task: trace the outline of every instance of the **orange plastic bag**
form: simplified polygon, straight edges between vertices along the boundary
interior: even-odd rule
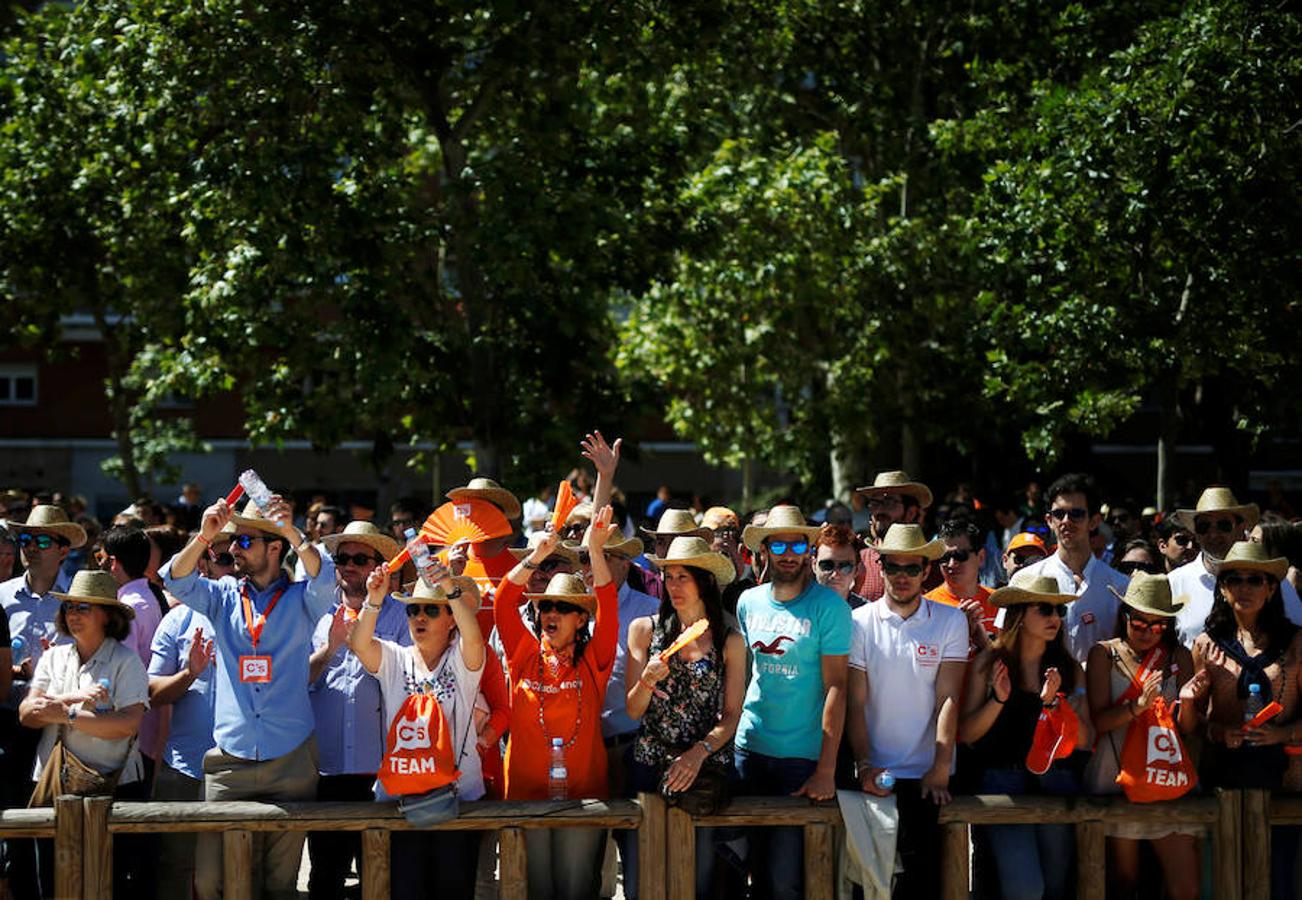
[[[455,783],[461,775],[456,766],[453,736],[437,699],[430,693],[420,692],[409,694],[389,727],[385,754],[378,777],[386,792],[393,797],[426,793]]]
[[[1048,771],[1054,760],[1068,757],[1075,749],[1079,724],[1077,716],[1064,695],[1059,692],[1056,704],[1050,708],[1042,708],[1035,730],[1032,743],[1025,760],[1026,768],[1035,775],[1043,775]]]
[[[1146,803],[1177,799],[1191,790],[1197,783],[1196,770],[1184,747],[1177,730],[1173,715],[1164,698],[1160,696],[1129,725],[1121,754],[1117,781],[1131,802]]]

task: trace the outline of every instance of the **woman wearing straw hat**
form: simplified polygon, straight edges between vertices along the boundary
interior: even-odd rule
[[[349,637],[349,646],[367,671],[380,682],[386,714],[391,718],[399,714],[409,694],[432,690],[453,735],[458,797],[476,801],[484,794],[479,755],[467,738],[473,726],[474,708],[486,657],[485,643],[476,616],[481,597],[473,577],[452,577],[437,561],[438,584],[432,589],[422,578],[411,593],[393,593],[393,598],[404,605],[412,644],[404,646],[374,637],[375,624],[389,586],[388,564],[378,565],[367,578],[367,597]],[[473,898],[480,836],[472,831],[411,831],[392,834],[392,898],[420,898],[436,894],[441,897]],[[387,799],[380,783],[376,784],[377,799]]]
[[[506,762],[506,799],[545,800],[562,794],[567,798],[605,798],[608,793],[606,760],[600,727],[600,711],[615,659],[618,634],[618,597],[603,550],[608,541],[618,534],[609,505],[596,514],[585,540],[591,561],[594,590],[590,593],[579,575],[555,574],[542,594],[523,594],[531,572],[553,554],[560,536],[549,532],[500,584],[495,607],[496,622],[507,657],[512,685],[512,712]],[[587,900],[595,895],[606,834],[602,829],[530,829],[526,834],[529,896],[562,900]],[[536,637],[524,626],[518,606],[522,595],[536,605],[540,629]]]
[[[58,634],[72,637],[72,642],[53,646],[41,656],[19,713],[22,725],[42,730],[32,779],[38,779],[58,740],[85,765],[106,776],[120,771],[113,796],[126,799],[146,799],[147,785],[142,781],[143,769],[135,738],[148,705],[148,676],[139,656],[122,643],[135,613],[117,599],[118,584],[108,571],[83,571],[76,574],[67,592],[54,594],[61,602],[55,621]],[[133,896],[150,889],[142,880],[149,866],[132,841],[118,839],[114,856],[114,893],[118,896]],[[47,896],[53,896],[51,842],[38,843],[40,879]]]
[[[1094,794],[1118,794],[1120,790],[1116,783],[1127,727],[1160,696],[1173,707],[1181,688],[1194,674],[1192,654],[1179,643],[1174,619],[1184,604],[1184,598],[1173,598],[1167,576],[1135,573],[1121,599],[1115,630],[1119,636],[1096,644],[1087,659],[1087,697],[1093,725],[1100,740],[1085,772],[1087,789]],[[1140,877],[1140,841],[1149,840],[1161,866],[1167,893],[1173,899],[1198,897],[1200,870],[1195,839],[1202,828],[1163,825],[1151,826],[1124,823],[1108,825],[1108,876],[1117,896],[1132,896]],[[1145,679],[1139,696],[1126,699],[1137,673],[1144,668],[1144,659],[1158,647],[1163,663]]]
[[[657,616],[636,619],[629,625],[629,659],[625,677],[628,715],[642,722],[633,753],[630,773],[633,790],[679,794],[691,788],[704,768],[725,779],[733,778],[731,742],[740,718],[745,687],[746,647],[741,634],[727,626],[720,589],[735,578],[736,568],[726,555],[713,551],[702,536],[675,537],[663,555],[649,557],[664,575],[665,592]],[[714,853],[713,829],[696,829],[696,895],[708,896],[712,884]],[[703,619],[709,624],[701,635],[664,661],[660,656],[689,627]],[[637,857],[634,849],[626,866],[625,896],[637,897]]]
[[[1060,692],[1069,696],[1085,681],[1082,668],[1071,656],[1062,637],[1067,605],[1077,598],[1061,592],[1056,578],[1019,573],[1013,584],[995,591],[988,600],[1006,612],[999,634],[991,646],[976,657],[969,673],[959,731],[960,740],[967,744],[977,793],[1015,794],[1077,794],[1080,781],[1067,761],[1053,764],[1043,776],[1034,775],[1025,767],[1041,711],[1058,703]],[[1002,825],[982,827],[996,864],[1000,893],[1005,898],[1069,896],[1075,844],[1071,825]],[[1080,714],[1076,747],[1089,747],[1088,719]]]

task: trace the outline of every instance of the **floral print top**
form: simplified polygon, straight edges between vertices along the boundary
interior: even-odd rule
[[[638,762],[658,768],[665,768],[680,754],[707,735],[718,723],[723,702],[725,683],[722,653],[711,644],[709,652],[697,660],[687,660],[681,651],[669,659],[669,673],[659,684],[644,715],[634,749],[634,757]],[[671,643],[658,619],[653,629],[648,657],[656,656]],[[732,745],[730,741],[710,756],[706,763],[727,768],[732,766]]]

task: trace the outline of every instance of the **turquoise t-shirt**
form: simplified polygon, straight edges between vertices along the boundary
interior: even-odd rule
[[[735,742],[741,750],[779,758],[819,759],[822,741],[822,719],[825,696],[820,657],[850,654],[852,625],[851,608],[836,592],[812,581],[800,595],[787,603],[775,602],[769,583],[746,590],[738,600],[737,617],[752,658],[751,677]]]

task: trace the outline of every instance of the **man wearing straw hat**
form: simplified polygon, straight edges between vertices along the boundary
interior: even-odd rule
[[[250,500],[242,515],[234,515],[223,498],[205,510],[198,534],[160,572],[170,593],[211,621],[218,663],[215,684],[214,737],[217,745],[204,756],[205,796],[209,801],[251,799],[281,801],[314,799],[318,777],[318,757],[308,683],[312,633],[321,617],[329,612],[334,602],[335,572],[333,561],[322,557],[292,524],[292,509],[282,496],[275,495],[265,511]],[[264,897],[293,899],[305,835],[291,832],[254,837],[255,864],[261,872]],[[213,581],[198,576],[196,565],[202,552],[231,520],[237,528],[231,544],[239,578]],[[196,888],[200,898],[220,897],[222,877],[220,835],[202,835],[196,857]],[[291,583],[281,565],[290,547],[296,551],[310,578]]]
[[[871,516],[869,531],[871,542],[875,543],[883,539],[892,524],[921,524],[933,498],[932,492],[926,485],[912,479],[907,472],[896,470],[877,474],[872,485],[858,488],[856,492],[864,497]],[[869,601],[877,600],[884,594],[885,586],[880,559],[871,545],[862,551],[863,570],[855,592]],[[932,571],[923,587],[928,590],[937,587],[941,582],[940,577]]]
[[[401,545],[368,521],[352,521],[339,533],[327,534],[320,542],[335,564],[339,599],[332,613],[320,618],[313,633],[309,691],[320,758],[316,799],[323,801],[371,800],[372,787],[381,763],[389,721],[383,708],[379,683],[367,673],[358,657],[347,650],[347,640],[367,597],[367,578],[373,570],[399,553]],[[309,894],[310,898],[342,898],[350,864],[356,859],[360,872],[361,846],[359,834],[343,832],[311,832],[307,838],[310,861]],[[405,647],[412,642],[403,605],[389,595],[384,598],[373,627],[377,637]]]
[[[781,505],[772,508],[763,526],[747,526],[742,541],[753,553],[767,552],[770,581],[746,591],[739,600],[737,614],[740,629],[752,653],[752,669],[736,739],[736,762],[744,793],[754,795],[797,795],[820,801],[835,794],[834,775],[844,721],[848,655],[851,643],[850,609],[837,593],[815,581],[810,564],[812,543],[819,532],[795,506]],[[774,900],[802,897],[802,834],[799,828],[781,827],[759,833],[752,845],[752,863],[757,877],[766,877]]]
[[[1201,550],[1193,560],[1171,571],[1169,577],[1173,594],[1187,596],[1188,601],[1177,617],[1177,628],[1181,642],[1191,649],[1194,641],[1204,630],[1205,621],[1213,606],[1216,575],[1216,568],[1235,542],[1245,540],[1245,533],[1253,528],[1259,520],[1259,509],[1255,503],[1241,504],[1227,486],[1211,486],[1203,491],[1194,509],[1179,509],[1170,517],[1175,525],[1195,534]],[[1302,603],[1295,588],[1286,580],[1281,580],[1280,588],[1286,614],[1294,624],[1302,625]]]
[[[949,783],[954,767],[961,690],[968,657],[969,627],[967,616],[954,606],[922,596],[922,585],[929,568],[948,548],[943,540],[928,541],[917,524],[895,524],[877,546],[886,578],[885,596],[854,611],[846,724],[856,760],[856,774],[865,793],[888,797],[892,792],[875,781],[886,770],[896,777],[894,791],[899,819],[896,846],[904,868],[894,879],[892,894],[898,897],[935,897],[939,895],[939,806],[950,801]]]

